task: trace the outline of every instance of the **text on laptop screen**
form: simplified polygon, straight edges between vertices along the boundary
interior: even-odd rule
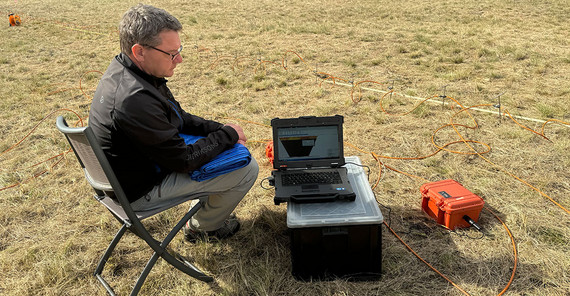
[[[309,127],[281,127],[277,130],[278,144],[278,156],[281,161],[302,161],[316,159],[339,158],[341,155],[339,144],[338,126],[311,126]]]

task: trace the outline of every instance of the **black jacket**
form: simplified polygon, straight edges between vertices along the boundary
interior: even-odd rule
[[[233,146],[238,141],[238,134],[233,128],[185,112],[174,98],[166,85],[167,80],[149,75],[140,70],[127,56],[121,53],[113,59],[98,85],[90,110],[89,123],[103,148],[112,167],[128,198],[132,202],[147,193],[170,172],[189,172],[198,168],[223,151]],[[187,146],[177,133],[206,136],[194,144]]]

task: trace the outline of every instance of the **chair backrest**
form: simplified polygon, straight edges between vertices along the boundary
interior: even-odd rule
[[[57,128],[65,135],[82,167],[86,178],[91,186],[97,191],[103,191],[98,194],[104,193],[112,196],[113,189],[99,159],[94,151],[94,147],[99,148],[99,145],[93,145],[93,140],[96,140],[90,127],[81,127],[73,128],[68,126],[65,120],[62,116],[59,116],[56,121]]]
[[[105,154],[92,130],[89,126],[75,128],[69,127],[62,116],[59,116],[56,121],[57,128],[65,135],[82,167],[84,171],[86,179],[96,192],[96,198],[102,203],[116,216],[123,220],[128,220],[133,223],[138,224],[140,219],[144,219],[196,197],[192,194],[180,199],[167,201],[160,207],[149,210],[133,211],[127,198]],[[208,196],[199,196],[200,200],[206,199]]]
[[[145,210],[136,212],[130,207],[130,203],[123,190],[108,160],[95,135],[90,127],[69,127],[63,117],[59,116],[56,121],[57,128],[65,135],[85,173],[85,177],[96,193],[95,198],[103,204],[119,219],[132,223],[139,224],[140,220],[154,215],[169,208],[177,205],[189,199],[181,199],[173,203],[167,204],[163,207],[150,210]]]
[[[117,218],[130,223],[134,223],[141,228],[140,220],[155,214],[160,211],[151,211],[136,213],[133,211],[127,198],[108,160],[95,135],[89,126],[73,128],[68,126],[64,118],[60,115],[56,121],[56,126],[66,137],[84,171],[86,179],[96,192],[95,197],[111,211]]]

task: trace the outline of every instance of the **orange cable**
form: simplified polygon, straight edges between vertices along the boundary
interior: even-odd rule
[[[411,109],[408,111],[404,113],[396,114],[390,113],[386,110],[385,110],[383,106],[383,102],[386,96],[394,93],[394,90],[392,89],[384,94],[380,99],[379,105],[380,105],[381,110],[385,113],[389,115],[396,116],[403,116],[408,114],[412,112],[416,109],[421,105],[427,101],[436,97],[439,97],[436,95],[432,96],[424,99]]]
[[[345,82],[349,82],[347,80],[339,77],[336,77],[330,74],[323,72],[316,72],[317,77],[321,78],[322,79],[320,83],[319,82],[319,87],[321,87],[322,83],[323,82],[329,79],[330,79],[333,81],[333,85],[336,85],[336,80],[340,80]]]
[[[475,152],[463,152],[447,149],[445,148],[451,144],[460,143],[465,143],[465,141],[472,143],[480,144],[480,145],[484,146],[488,149],[480,153],[482,154],[490,152],[491,148],[488,144],[479,141],[473,140],[463,140],[455,141],[448,143],[442,146],[440,146],[436,143],[435,138],[437,132],[446,127],[451,126],[453,125],[451,124],[447,124],[442,126],[435,130],[432,134],[431,140],[433,145],[437,147],[439,149],[438,152],[442,150],[444,150],[452,153],[459,154],[471,155],[478,154]],[[455,126],[459,126],[467,128],[474,129],[474,127],[472,127],[460,124],[456,124]]]
[[[359,86],[360,84],[365,83],[371,83],[380,85],[384,85],[383,84],[375,81],[369,80],[362,80],[364,81],[360,81],[353,85],[351,89],[351,97],[352,101],[356,103],[360,101],[361,101],[362,94],[362,90]],[[358,88],[359,92],[358,100],[355,100],[353,95],[356,88]]]
[[[223,59],[234,58],[234,56],[226,55],[222,56],[220,56],[213,62],[207,67],[210,69],[214,69],[217,64]]]
[[[552,123],[557,123],[563,125],[570,125],[570,123],[563,121],[555,119],[550,119],[545,122],[542,126],[541,131],[540,133],[535,131],[520,123],[512,116],[508,110],[505,110],[504,113],[505,114],[514,122],[521,127],[527,130],[540,136],[549,141],[551,141],[547,136],[546,138],[545,132],[544,130],[547,124]]]
[[[513,267],[509,281],[503,289],[497,296],[503,295],[509,288],[513,282],[516,271],[518,264],[518,252],[515,240],[510,230],[504,221],[488,208],[484,206],[484,209],[491,213],[502,225],[506,231],[510,238],[513,250],[514,258],[514,262]],[[434,267],[411,248],[385,221],[383,223],[401,243],[421,261],[425,264],[431,269],[451,284],[465,295],[471,295],[464,290],[456,284],[441,272]]]
[[[39,125],[49,117],[55,113],[57,112],[64,111],[68,111],[73,113],[78,117],[81,122],[81,126],[83,126],[83,123],[80,116],[74,111],[70,109],[63,108],[51,112],[38,122],[31,130],[28,134],[27,134],[20,140],[17,143],[10,147],[0,153],[0,156],[7,152],[11,150],[22,143],[26,138],[32,134]]]
[[[512,116],[508,110],[506,110],[505,109],[504,114],[507,114],[512,121],[524,129],[525,129],[535,134],[540,136],[549,141],[551,141],[543,134],[545,133],[539,133],[531,129],[520,123]],[[544,128],[544,125],[543,126]]]
[[[305,61],[297,52],[290,50],[285,50],[287,51],[283,54],[282,63],[282,67],[286,70],[288,70],[288,68],[286,64],[285,63],[286,58],[288,53],[292,53],[296,55],[303,63],[306,66],[311,70],[307,63]]]
[[[563,125],[567,125],[570,126],[570,123],[568,122],[563,121],[555,119],[549,119],[551,120],[547,120],[543,125],[541,129],[541,135],[546,138],[544,130],[547,124],[551,123],[555,123]]]
[[[447,281],[464,294],[469,296],[470,294],[464,290],[456,284],[450,279],[434,267],[413,250],[392,228],[384,221],[383,223],[402,244],[411,252],[421,261],[431,269]]]
[[[79,89],[80,88],[73,87],[71,88],[67,88],[59,90],[53,91],[47,94],[46,96],[50,96],[54,94],[68,91],[75,90]]]
[[[102,75],[103,75],[103,72],[96,70],[92,70],[84,73],[83,74],[80,78],[79,83],[79,88],[83,94],[84,94],[87,99],[91,99],[85,92],[82,87],[82,81],[85,75],[89,73],[98,73]]]
[[[465,295],[471,295],[456,284],[441,272],[434,267],[413,250],[399,235],[384,221],[383,224],[391,231],[393,235],[397,237],[400,242],[421,261],[425,264],[431,269],[451,284]],[[494,212],[485,207],[485,209],[495,216],[496,219],[501,222],[510,237],[513,249],[514,259],[514,266],[509,280],[507,284],[503,289],[497,296],[503,295],[508,289],[512,283],[514,279],[515,274],[518,263],[518,253],[515,241],[513,236],[511,232],[506,223],[501,220]],[[430,182],[427,179],[411,174],[398,170],[389,166],[385,164],[381,164],[387,168],[404,175],[420,179],[426,182]],[[372,152],[372,155],[378,163],[379,161],[376,154]],[[352,146],[360,151],[364,151],[354,146]],[[371,188],[374,189],[377,184],[376,184]]]
[[[233,63],[232,66],[232,70],[235,71],[235,68],[239,68],[239,64],[240,60],[246,59],[250,59],[250,57],[244,56],[239,56],[235,58]]]
[[[254,73],[257,73],[257,71],[262,65],[265,72],[267,69],[266,63],[267,64],[273,64],[279,66],[281,66],[277,63],[272,61],[266,60],[259,60],[259,62],[255,69]]]
[[[373,152],[370,153],[375,160],[378,164],[378,167],[379,171],[377,180],[374,185],[373,187],[372,185],[372,190],[374,190],[378,185],[380,181],[382,176],[382,172],[383,170],[382,168],[384,165],[379,159],[375,153]]]
[[[61,111],[68,111],[74,113],[78,117],[78,121],[74,125],[81,124],[83,127],[83,121],[79,114],[74,111],[70,109],[62,108],[64,109],[59,109],[51,112],[42,119],[20,140],[15,144],[0,153],[0,156],[10,151],[21,144],[23,142],[36,130],[38,126],[48,118],[54,114]],[[48,171],[48,169],[45,170],[41,171],[22,181],[0,188],[0,192],[1,191],[18,186],[43,174]],[[34,167],[51,160],[60,157],[64,157],[63,156],[71,151],[71,149],[67,151],[51,157],[46,160],[42,161],[29,167]],[[61,159],[59,159],[50,166],[49,171],[58,164],[60,163]]]
[[[19,182],[0,188],[0,192],[1,191],[15,187],[16,187],[38,177],[42,175],[48,171],[48,169],[45,169],[27,178],[20,182]],[[60,159],[59,159],[52,164],[49,168],[49,170],[51,170],[64,159],[64,156],[68,153],[72,151],[71,147],[69,150],[61,153],[48,159],[48,160],[42,162],[34,165],[32,167],[56,158],[60,157]]]
[[[462,142],[469,146],[474,153],[485,159],[482,154],[490,151],[490,146],[482,142],[471,140],[467,140],[460,134],[456,127],[457,126],[462,126],[468,128],[478,128],[478,123],[468,111],[468,115],[473,119],[475,126],[471,127],[465,125],[461,125],[453,123],[453,119],[451,119],[452,123],[441,127],[436,130],[432,136],[432,142],[438,149],[437,153],[442,150],[449,151],[453,153],[470,154],[470,153],[461,152],[444,149],[449,145]],[[451,125],[459,135],[462,141],[456,141],[440,146],[435,143],[435,134],[440,130]],[[509,287],[513,281],[518,259],[515,241],[510,231],[504,222],[497,216],[491,212],[503,225],[510,237],[513,245],[513,249],[515,253],[515,266],[513,269],[511,277],[507,285],[498,295],[502,295]],[[407,245],[403,242],[399,236],[390,228],[392,232],[405,246],[421,260],[437,272],[441,276],[462,292],[467,295],[469,294],[451,281],[441,273],[433,268],[432,266],[420,257]],[[479,152],[467,143],[477,143],[486,146],[487,150],[483,152]],[[323,76],[319,77],[325,80],[329,79],[333,80],[333,85],[337,78],[327,73],[319,72],[316,76]],[[392,170],[406,175],[411,177],[415,177],[427,181],[426,179],[403,172],[384,164],[385,167]],[[463,109],[459,112],[466,111],[472,107],[466,108],[456,100],[451,98],[449,98],[458,104]],[[353,93],[355,88],[358,84],[371,81],[363,81],[354,86],[351,92],[352,101],[357,102],[354,100]],[[378,157],[383,157],[373,153],[370,153],[378,163],[379,161]],[[283,68],[287,70],[287,67],[284,62],[285,57],[283,57],[282,64]],[[542,136],[544,137],[544,127],[549,122],[546,122],[543,126]],[[305,64],[305,61],[297,53],[294,52]],[[359,100],[361,96],[361,90],[359,87]],[[387,158],[398,159],[404,159],[402,158],[384,157]],[[353,147],[360,151],[364,151],[354,146]],[[388,113],[382,106],[381,105],[382,110]],[[416,105],[410,112],[417,108]],[[420,103],[420,104],[428,100],[429,98]],[[286,51],[285,55],[289,52],[293,51]],[[407,158],[410,159],[419,159],[417,158]],[[383,223],[389,227],[385,222]],[[384,98],[388,93],[383,96]],[[568,123],[562,122],[564,124]]]
[[[482,106],[488,106],[488,103],[483,105],[477,105],[466,108],[464,108],[456,113],[450,118],[451,124],[454,129],[460,138],[467,146],[469,148],[477,154],[481,158],[493,166],[500,170],[529,187],[548,199],[553,203],[563,210],[568,214],[570,214],[570,211],[556,201],[548,195],[537,188],[516,175],[508,171],[504,168],[496,164],[484,156],[475,149],[468,143],[457,129],[454,124],[453,119],[456,115],[471,108]]]
[[[506,223],[502,221],[502,219],[487,207],[484,207],[484,209],[491,213],[498,221],[500,221],[508,234],[510,238],[513,249],[514,258],[514,262],[513,269],[511,273],[511,276],[507,284],[504,288],[497,296],[503,295],[508,289],[512,283],[513,282],[516,271],[518,264],[518,253],[516,243],[512,234]]]

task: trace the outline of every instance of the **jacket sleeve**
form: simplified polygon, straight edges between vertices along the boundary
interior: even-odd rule
[[[232,147],[238,140],[237,132],[232,128],[213,121],[208,121],[186,113],[184,115],[185,123],[181,132],[199,132],[204,138],[191,145],[186,145],[178,135],[179,131],[177,127],[171,124],[164,106],[157,100],[150,95],[138,94],[124,101],[124,106],[117,110],[115,116],[117,125],[142,153],[146,155],[162,169],[179,172],[189,172],[197,169],[222,152]],[[119,111],[128,109],[128,113]]]
[[[224,126],[224,125],[218,122],[212,120],[208,120],[198,116],[190,114],[183,110],[179,103],[176,101],[176,106],[182,117],[184,123],[181,132],[187,134],[202,136],[206,136],[210,133],[218,130]]]

